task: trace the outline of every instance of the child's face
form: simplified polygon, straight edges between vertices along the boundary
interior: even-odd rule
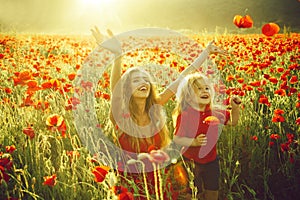
[[[193,91],[191,91],[191,100],[193,105],[191,106],[198,106],[202,107],[207,105],[210,104],[211,100],[211,93],[209,85],[202,79],[196,79],[193,83],[192,85]]]
[[[150,83],[150,79],[149,79],[148,75],[140,71],[134,71],[136,72],[132,72],[131,76],[131,80],[132,96],[135,98],[146,98],[149,96],[151,87]]]

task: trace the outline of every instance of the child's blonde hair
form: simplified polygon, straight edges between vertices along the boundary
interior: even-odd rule
[[[195,92],[193,88],[193,86],[196,82],[198,80],[203,80],[204,82],[209,88],[210,98],[211,96],[210,102],[206,107],[206,109],[209,109],[214,113],[218,112],[218,117],[220,113],[215,110],[220,109],[222,107],[216,104],[215,103],[215,91],[214,87],[213,82],[208,79],[208,77],[201,73],[192,73],[194,74],[190,74],[183,78],[183,79],[178,88],[176,95],[177,103],[174,109],[172,115],[174,124],[175,126],[176,120],[178,115],[190,105],[191,94]],[[226,117],[222,114],[223,116],[221,117]]]

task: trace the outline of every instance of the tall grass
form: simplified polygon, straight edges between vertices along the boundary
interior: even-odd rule
[[[95,166],[107,165],[113,168],[114,161],[103,157],[96,159],[81,142],[74,124],[74,118],[72,110],[66,108],[66,103],[72,96],[75,89],[67,75],[77,72],[85,59],[95,46],[92,38],[84,37],[45,35],[17,35],[3,34],[0,38],[0,53],[1,57],[0,108],[1,119],[0,124],[0,166],[2,166],[0,176],[0,199],[115,199],[121,197],[113,192],[112,188],[119,184],[119,174],[112,169],[102,182],[96,182],[92,171]],[[300,35],[295,33],[287,33],[268,38],[257,34],[234,35],[230,34],[218,34],[214,35],[196,34],[190,36],[203,45],[212,38],[216,38],[217,44],[229,50],[231,54],[225,58],[220,56],[212,57],[219,69],[228,93],[242,96],[242,106],[239,124],[234,127],[224,127],[218,143],[221,168],[220,191],[220,199],[295,199],[299,196],[300,186],[299,125],[299,104],[300,100],[299,89],[299,81],[291,81],[292,76],[299,78],[299,59]],[[109,91],[107,87],[109,76],[105,75],[100,80],[97,90],[99,95],[96,99],[95,106],[101,129],[114,140],[112,133],[113,128],[108,119],[109,101]],[[61,84],[57,87],[53,85],[47,89],[39,89],[31,94],[28,90],[28,84],[15,84],[14,79],[20,71],[28,70],[32,76],[30,80],[37,81],[37,86],[41,87],[43,83],[51,80],[56,80]],[[60,114],[66,123],[67,131],[65,138],[58,129],[49,129],[46,124],[47,117],[52,114]],[[175,103],[172,99],[165,107],[169,129],[173,131],[171,113]],[[140,63],[141,56],[148,59],[151,54],[145,54],[139,55],[127,55],[130,62],[127,66],[135,62]],[[284,121],[279,122],[272,121],[276,109],[283,110]],[[44,185],[44,177],[56,175],[55,186]],[[35,135],[32,139],[22,132],[26,127],[32,127]],[[170,82],[170,73],[161,72],[161,78]],[[171,55],[166,62],[170,63],[177,60],[176,56]],[[137,190],[134,183],[125,186],[129,189]],[[25,104],[25,98],[31,96],[32,102]],[[158,173],[158,177],[163,180],[166,175]],[[179,67],[170,66],[171,70],[178,71]],[[16,150],[11,151],[7,148],[15,145]],[[278,82],[268,79],[266,75],[278,80]],[[4,174],[9,175],[9,180],[4,180]],[[267,99],[267,103],[262,100],[262,94]],[[152,199],[158,199],[162,197],[153,195]],[[168,52],[159,52],[165,56]],[[153,57],[158,62],[159,56]],[[7,159],[12,162],[6,164]],[[44,103],[49,102],[49,107]]]

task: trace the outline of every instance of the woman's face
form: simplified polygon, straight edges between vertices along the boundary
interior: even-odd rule
[[[135,98],[146,98],[149,96],[151,87],[150,83],[150,79],[148,75],[141,71],[133,71],[131,75],[131,82],[132,96]]]
[[[194,105],[206,105],[210,104],[211,100],[211,91],[209,85],[202,79],[196,79],[193,83],[192,85],[193,91],[191,91],[191,99],[189,99],[193,102],[190,102]]]

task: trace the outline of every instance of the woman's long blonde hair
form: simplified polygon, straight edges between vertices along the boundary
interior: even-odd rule
[[[130,141],[134,149],[140,149],[139,144],[139,139],[138,137],[140,133],[132,126],[128,123],[128,119],[131,119],[137,125],[138,119],[137,108],[134,103],[132,96],[131,79],[132,73],[137,72],[142,72],[149,77],[150,85],[150,91],[149,95],[146,100],[145,110],[149,115],[154,130],[159,130],[158,134],[159,134],[161,141],[161,147],[164,147],[168,145],[170,141],[169,131],[165,123],[165,115],[163,111],[162,106],[157,106],[157,98],[158,96],[156,88],[152,79],[151,75],[141,67],[131,67],[123,74],[121,78],[122,90],[122,97],[119,107],[120,112],[124,116],[120,118],[124,121],[120,123],[124,124],[124,126],[129,125],[124,129],[131,131],[130,135],[137,134],[137,137],[129,137],[128,139],[133,141]],[[153,141],[148,138],[147,141],[149,144],[153,144]]]

